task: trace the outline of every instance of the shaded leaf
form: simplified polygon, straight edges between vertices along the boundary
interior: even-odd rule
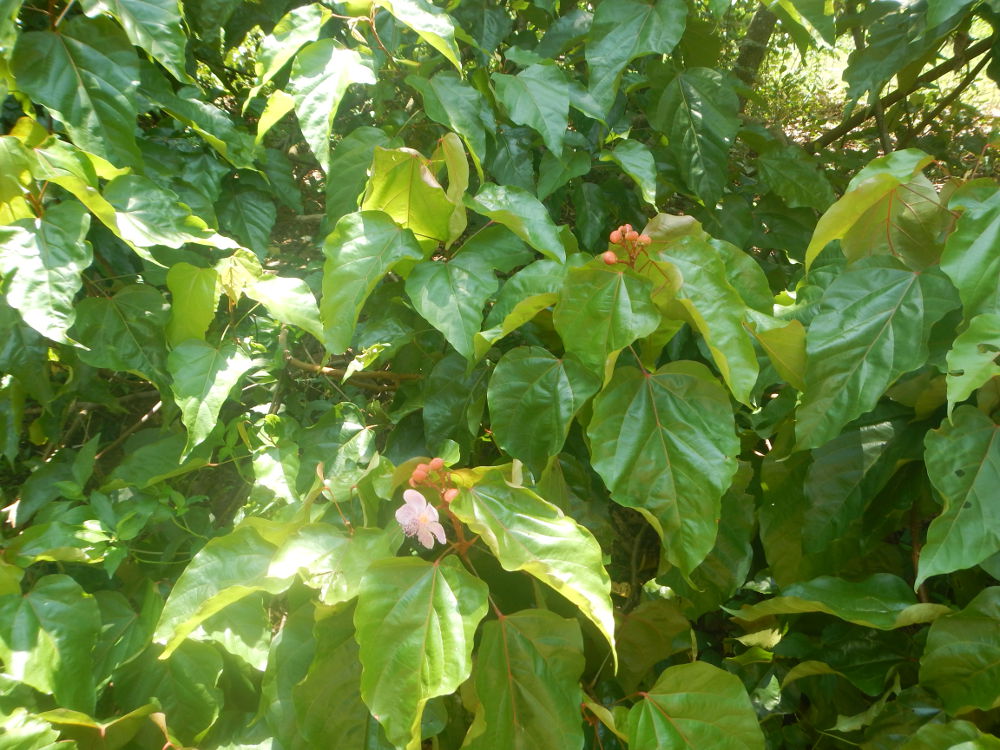
[[[568,85],[564,73],[557,66],[536,64],[528,67],[515,76],[496,73],[492,75],[498,99],[504,104],[510,117],[515,123],[531,127],[541,135],[548,149],[558,157],[562,154],[564,137],[567,127],[569,104]]]
[[[559,231],[553,222],[544,206],[528,191],[517,187],[486,184],[475,197],[467,197],[465,201],[467,206],[474,211],[508,228],[530,245],[548,258],[565,263],[566,256],[565,249],[559,236]]]

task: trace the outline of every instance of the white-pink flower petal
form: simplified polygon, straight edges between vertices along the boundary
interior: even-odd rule
[[[418,491],[410,489],[404,492],[404,505],[397,509],[395,516],[405,534],[410,537],[416,537],[420,544],[429,549],[434,546],[434,539],[443,544],[446,540],[444,528],[439,522],[438,510],[428,503],[425,497]]]

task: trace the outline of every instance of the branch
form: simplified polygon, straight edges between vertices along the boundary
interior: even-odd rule
[[[955,88],[952,92],[947,95],[932,112],[927,115],[921,122],[905,135],[903,142],[908,143],[922,133],[930,123],[934,121],[966,88],[971,85],[980,72],[990,61],[992,55],[985,55]]]
[[[351,374],[351,378],[374,380],[385,380],[395,382],[422,379],[420,374],[398,373],[386,371],[356,371]],[[305,362],[287,354],[286,361],[290,364],[300,369],[337,377],[342,377],[347,373],[346,369],[329,367]]]
[[[916,78],[911,86],[905,89],[897,89],[879,100],[877,104],[870,105],[813,141],[806,143],[804,147],[808,152],[813,152],[834,142],[876,114],[880,105],[883,110],[904,99],[920,88],[961,67],[974,58],[991,50],[995,40],[991,37],[969,47],[963,55],[958,55]]]

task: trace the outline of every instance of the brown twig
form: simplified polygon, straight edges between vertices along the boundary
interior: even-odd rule
[[[395,382],[417,380],[422,379],[421,374],[399,373],[384,371],[355,371],[349,377],[366,380],[384,380]],[[335,377],[342,377],[349,371],[346,369],[329,367],[306,362],[286,354],[286,361],[297,368]]]
[[[992,59],[992,55],[984,55],[976,65],[948,95],[916,126],[904,136],[903,143],[908,143],[919,135],[967,88],[971,85],[980,72]]]

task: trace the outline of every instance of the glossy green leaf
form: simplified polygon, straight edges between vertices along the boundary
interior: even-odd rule
[[[921,366],[926,361],[931,327],[956,305],[954,291],[945,277],[935,270],[914,273],[893,258],[877,256],[854,263],[831,284],[823,298],[820,314],[812,321],[807,334],[807,361],[805,390],[797,414],[796,437],[800,448],[816,447],[835,436],[845,424],[873,408],[881,396],[898,377]]]
[[[931,621],[949,612],[949,608],[943,605],[918,603],[916,597],[908,584],[896,576],[880,572],[862,581],[853,582],[825,575],[806,582],[792,584],[782,589],[782,595],[733,611],[734,617],[749,621],[770,615],[822,612],[862,626],[885,630],[889,630]]]
[[[362,204],[362,211],[382,211],[400,226],[413,232],[419,243],[427,242],[431,248],[450,239],[450,218],[455,207],[430,170],[427,161],[420,153],[408,148],[388,149],[376,146],[369,179]]]
[[[565,150],[561,156],[555,156],[551,151],[545,151],[540,162],[537,195],[540,200],[544,200],[558,189],[574,178],[585,175],[591,170],[592,165],[590,155],[583,151],[569,151]]]
[[[1000,738],[982,733],[976,725],[970,722],[960,720],[950,722],[946,724],[932,723],[925,724],[907,741],[901,746],[899,750],[997,750],[1000,746]]]
[[[252,523],[239,527],[229,534],[209,540],[184,571],[173,588],[164,608],[154,634],[154,641],[165,644],[161,659],[168,658],[200,624],[229,605],[255,592],[280,593],[290,584],[289,577],[275,578],[269,574],[272,559],[277,551],[276,541],[261,535]],[[295,571],[280,570],[285,576],[294,575]]]
[[[955,404],[965,400],[978,388],[982,386],[994,377],[1000,374],[1000,366],[996,362],[1000,347],[1000,314],[988,313],[976,316],[969,321],[968,328],[955,338],[952,347],[947,356],[948,373],[947,378],[947,396],[950,408]]]
[[[167,360],[168,370],[173,380],[171,389],[181,413],[181,418],[187,430],[187,441],[181,458],[187,457],[195,446],[203,442],[217,425],[220,410],[232,389],[253,365],[253,361],[241,350],[234,345],[228,343],[216,348],[198,339],[188,339],[172,349]]]
[[[323,294],[320,304],[320,318],[324,328],[324,342],[328,351],[339,353],[349,347],[363,304],[380,280],[401,260],[422,260],[424,255],[411,232],[398,226],[389,216],[380,212],[372,211],[350,214],[342,218],[324,243],[325,262],[323,280]]]
[[[743,323],[764,350],[778,374],[797,390],[801,391],[805,389],[806,354],[806,329],[797,319],[782,323],[777,320],[751,314],[752,323]]]
[[[535,64],[528,67],[516,75],[494,73],[492,77],[498,99],[507,109],[510,119],[519,124],[529,126],[538,132],[549,150],[557,156],[562,154],[564,137],[567,127],[569,104],[568,84],[562,70],[556,66]]]
[[[600,379],[572,359],[556,357],[542,347],[518,347],[506,353],[497,365],[491,377],[487,395],[491,418],[491,428],[497,444],[510,455],[522,461],[538,476],[548,459],[561,451],[574,416],[600,387]]]
[[[524,298],[513,308],[500,324],[475,334],[474,339],[474,357],[477,361],[483,357],[495,343],[532,319],[540,312],[554,305],[558,301],[558,296],[555,292],[534,295]]]
[[[463,357],[471,358],[474,350],[473,337],[481,328],[486,301],[497,289],[498,283],[490,263],[480,253],[464,252],[447,261],[428,261],[416,265],[406,279],[406,292],[418,313],[442,333],[446,339]]]
[[[158,709],[154,704],[148,704],[124,715],[106,722],[98,722],[86,714],[66,709],[57,709],[39,714],[47,722],[59,728],[61,739],[75,742],[77,748],[89,750],[116,750],[126,746],[149,721],[149,715]]]
[[[947,241],[941,260],[941,267],[958,289],[966,319],[985,313],[1000,313],[998,298],[1000,262],[995,249],[1000,238],[1000,189],[971,182],[968,190],[957,192],[949,206],[964,210]]]
[[[963,406],[955,411],[950,422],[946,421],[940,429],[927,433],[925,461],[929,478],[944,500],[941,514],[934,519],[928,528],[926,542],[920,553],[917,584],[929,577],[972,567],[1000,551],[1000,519],[994,498],[994,491],[1000,481],[1000,441],[997,437],[998,427],[990,418],[971,406]]]
[[[602,375],[609,356],[654,331],[660,323],[660,315],[651,300],[653,285],[650,281],[618,267],[609,267],[596,260],[585,266],[569,269],[553,314],[553,321],[567,351],[575,355],[589,368]]]
[[[177,0],[86,0],[82,4],[88,16],[105,13],[115,18],[120,22],[132,44],[143,49],[162,65],[178,80],[187,82],[191,80],[186,71],[186,36],[182,27],[182,10]]]
[[[462,72],[461,55],[455,40],[456,28],[450,15],[426,0],[375,0],[376,5],[389,11],[397,20],[417,33],[422,39],[439,52]]]
[[[601,561],[601,548],[590,532],[530,490],[508,484],[499,471],[490,471],[469,490],[461,492],[450,508],[456,516],[480,536],[507,571],[523,570],[553,588],[581,609],[614,647],[614,622],[610,599],[610,581]]]
[[[479,700],[475,722],[484,723],[485,730],[473,738],[471,733],[463,747],[484,750],[503,747],[518,750],[541,747],[580,749],[584,742],[580,713],[582,693],[578,684],[584,668],[583,645],[578,623],[545,610],[528,609],[485,623],[477,655],[475,674],[476,693]]]
[[[423,414],[424,427],[428,446],[433,450],[444,440],[450,438],[467,445],[469,436],[478,435],[483,411],[486,405],[486,397],[489,369],[483,362],[469,373],[467,361],[458,353],[451,353],[440,360],[434,367],[428,377]]]
[[[526,190],[517,187],[486,184],[475,197],[466,197],[466,205],[475,212],[507,227],[531,246],[547,257],[562,263],[566,261],[566,252],[559,235],[559,231],[543,204]]]
[[[649,374],[628,366],[619,368],[606,388],[595,399],[588,431],[593,467],[601,476],[616,502],[639,511],[661,535],[667,560],[687,576],[699,565],[715,544],[722,494],[729,486],[737,467],[735,457],[739,450],[729,398],[704,365],[692,362],[673,362]]]
[[[413,750],[420,747],[420,719],[427,701],[436,696],[450,694],[470,675],[474,632],[487,610],[487,586],[465,570],[455,557],[447,557],[434,564],[412,557],[385,559],[374,563],[363,578],[354,619],[362,666],[361,695],[371,712],[383,726],[389,740],[398,747]]]
[[[245,291],[247,296],[263,304],[271,316],[283,323],[297,326],[310,333],[319,341],[323,342],[323,330],[315,297],[306,282],[298,278],[278,276],[263,276],[251,284]]]
[[[84,239],[90,226],[90,216],[80,203],[67,202],[48,209],[44,219],[23,219],[8,227],[0,227],[0,271],[5,276],[6,302],[19,312],[24,322],[40,334],[56,341],[68,342],[66,333],[75,320],[74,298],[82,285],[81,273],[92,263],[91,245]]]
[[[218,306],[220,293],[219,275],[215,269],[197,267],[185,262],[180,262],[171,267],[167,275],[166,282],[171,294],[170,317],[166,332],[169,342],[175,346],[189,339],[204,340],[207,331],[214,317]]]
[[[729,151],[739,127],[739,99],[729,80],[721,72],[706,68],[691,68],[679,74],[666,86],[650,122],[669,139],[672,153],[686,186],[707,205],[712,206],[718,201],[728,180],[727,169]]]
[[[20,36],[11,61],[11,68],[19,89],[52,112],[66,129],[75,144],[120,166],[129,166],[141,162],[134,134],[137,112],[134,96],[139,78],[139,67],[134,48],[121,28],[108,19],[91,19],[76,17],[63,23],[57,31],[31,31]]]
[[[324,24],[331,17],[331,11],[317,2],[289,10],[262,41],[254,65],[256,76],[256,84],[248,94],[248,102],[259,93],[262,87],[284,68],[304,45],[315,41]]]
[[[657,169],[652,153],[646,145],[638,141],[625,140],[618,143],[613,150],[602,153],[601,157],[602,161],[611,160],[618,164],[627,175],[634,180],[640,189],[643,200],[655,209],[656,205],[656,179]]]
[[[293,63],[288,89],[295,101],[295,111],[304,136],[317,160],[325,169],[329,170],[329,145],[334,117],[341,101],[349,86],[356,83],[375,84],[375,77],[370,68],[364,64],[362,56],[355,50],[342,47],[336,40],[327,38],[309,44],[297,54]]]
[[[695,662],[667,668],[660,676],[656,683],[628,713],[629,749],[634,750],[676,750],[714,747],[744,750],[764,750],[765,741],[750,700],[739,678],[705,662]]]
[[[163,331],[168,319],[166,303],[163,296],[156,288],[149,285],[134,284],[121,288],[113,297],[89,297],[80,301],[76,308],[76,318],[72,332],[73,337],[88,349],[79,355],[82,360],[94,367],[134,372],[154,383],[165,384],[169,378],[166,372],[166,343]]]
[[[91,671],[92,650],[100,628],[100,616],[95,600],[67,575],[58,574],[41,577],[26,594],[10,594],[0,597],[0,654],[6,673],[40,691],[54,696],[61,706],[93,714],[95,703],[95,687]]]
[[[688,6],[676,0],[658,0],[652,4],[629,0],[607,0],[596,7],[585,50],[590,80],[590,91],[604,109],[609,109],[617,92],[622,71],[630,61],[645,55],[666,55],[672,52],[684,33]]]
[[[405,81],[420,92],[427,116],[461,136],[468,148],[479,173],[482,178],[482,162],[486,157],[486,134],[496,131],[496,124],[493,114],[482,95],[477,89],[463,82],[459,75],[450,70],[440,72],[429,78],[411,75]]]
[[[366,126],[362,126],[348,133],[336,146],[331,153],[331,170],[335,171],[337,179],[327,181],[326,192],[326,215],[328,223],[335,224],[343,215],[357,211],[368,180],[368,171],[372,163],[375,146],[388,147],[391,139],[380,129]]]
[[[987,711],[1000,705],[1000,587],[985,588],[961,611],[941,618],[933,623],[928,634],[926,646],[920,661],[920,682],[939,697],[949,713],[953,715],[964,713],[976,708]]]
[[[273,201],[266,193],[256,189],[234,187],[230,186],[224,193],[216,208],[220,229],[238,240],[262,259],[268,255],[271,233],[277,217],[277,209]]]

